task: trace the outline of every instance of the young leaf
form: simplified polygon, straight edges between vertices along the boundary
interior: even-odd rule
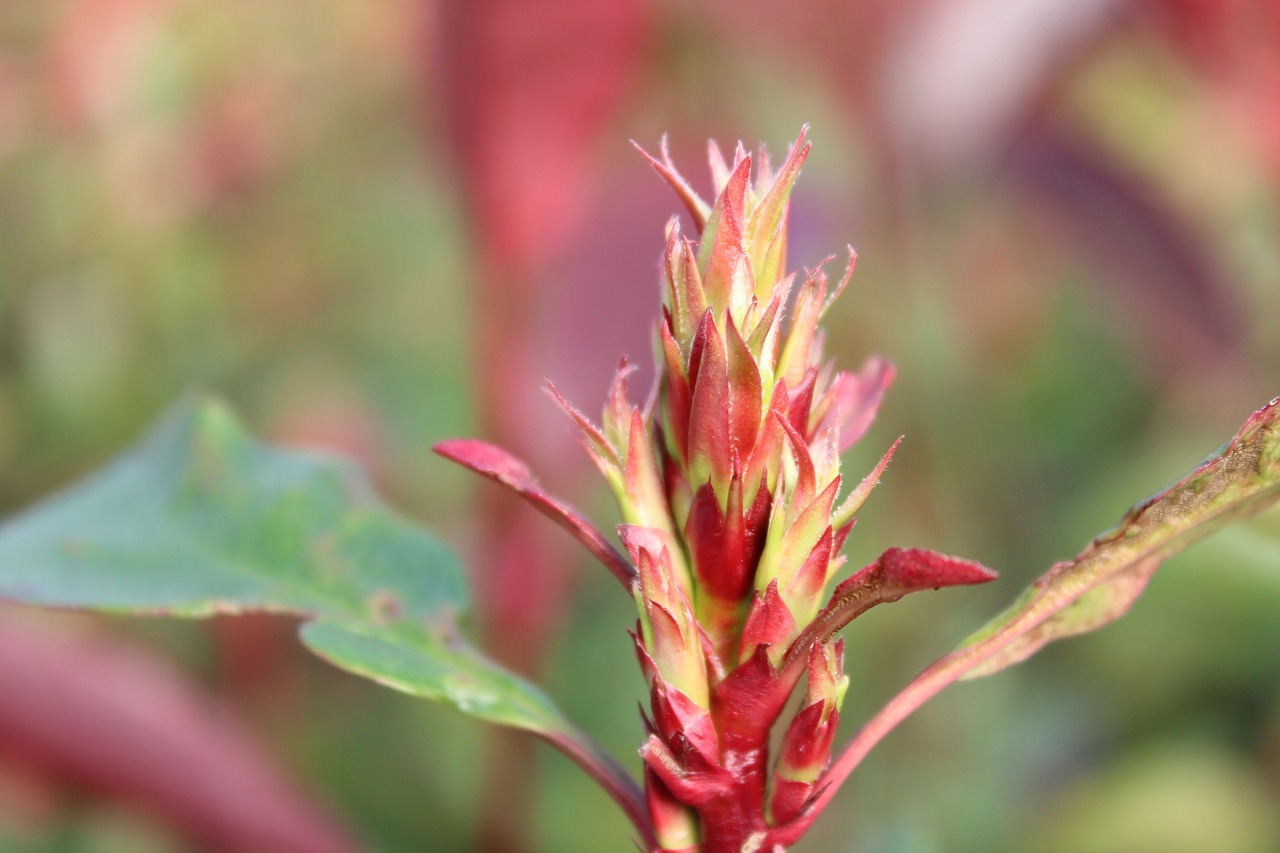
[[[645,833],[642,799],[634,783],[564,718],[540,690],[486,658],[463,639],[456,623],[469,603],[460,567],[446,547],[380,502],[356,468],[331,458],[267,448],[250,439],[225,407],[213,401],[192,401],[179,406],[136,448],[87,481],[0,524],[0,597],[37,605],[194,617],[258,610],[296,614],[309,620],[301,632],[308,646],[341,667],[397,689],[445,703],[475,718],[532,732],[562,749],[603,785]]]
[[[799,836],[875,743],[941,690],[958,680],[991,674],[1029,657],[1049,642],[1100,628],[1125,613],[1163,560],[1217,529],[1280,503],[1280,401],[1279,397],[1254,414],[1224,448],[1178,482],[1133,507],[1115,529],[1095,539],[1075,559],[1055,565],[1003,613],[921,673],[856,733],[819,783],[825,787],[777,839],[785,844]]]

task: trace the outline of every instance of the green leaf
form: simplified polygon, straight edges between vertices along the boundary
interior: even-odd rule
[[[340,667],[399,691],[450,704],[465,713],[498,724],[547,732],[567,729],[553,703],[541,692],[494,664],[471,646],[456,640],[443,642],[421,630],[409,628],[396,633],[327,621],[314,621],[302,626],[301,635],[306,645],[321,656]]]
[[[1181,480],[1133,507],[1113,530],[1096,538],[1076,558],[1056,565],[1029,588],[1012,606],[961,644],[956,654],[972,653],[973,659],[961,678],[970,679],[992,674],[1029,657],[1049,642],[1098,629],[1125,614],[1165,559],[1226,525],[1257,513],[1280,500],[1280,402],[1279,398],[1253,415],[1231,442]]]
[[[1279,397],[1252,415],[1227,445],[1178,482],[1133,507],[1113,530],[1095,539],[1076,558],[1053,566],[1005,611],[921,673],[857,732],[819,782],[825,788],[809,811],[816,815],[866,754],[883,737],[919,707],[954,682],[992,674],[1029,657],[1049,642],[1097,629],[1125,614],[1165,559],[1225,525],[1246,518],[1280,502],[1280,401]]]
[[[464,713],[498,724],[534,731],[576,763],[613,797],[645,840],[653,843],[653,832],[642,792],[621,766],[595,743],[569,725],[546,696],[510,672],[505,671],[454,636],[431,640],[415,627],[391,632],[319,620],[303,625],[302,638],[313,651],[338,666],[398,690],[453,705]]]
[[[194,399],[178,406],[147,438],[94,477],[0,524],[0,596],[24,603],[115,612],[196,617],[255,610],[297,614],[306,620],[301,632],[305,644],[338,666],[401,691],[448,704],[471,717],[536,733],[564,751],[601,782],[629,812],[636,811],[634,784],[568,722],[540,690],[485,657],[462,637],[457,623],[469,604],[460,564],[442,544],[376,499],[363,475],[348,463],[317,455],[271,449],[251,439],[223,404]]]

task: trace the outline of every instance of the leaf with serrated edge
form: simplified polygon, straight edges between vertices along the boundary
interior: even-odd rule
[[[1224,448],[1178,482],[1132,508],[1116,528],[1092,541],[1075,559],[1055,565],[1004,612],[921,673],[859,730],[820,780],[821,791],[788,826],[777,829],[769,839],[786,845],[800,836],[856,766],[880,739],[941,690],[958,680],[991,674],[1027,658],[1051,641],[1097,629],[1125,613],[1163,560],[1225,525],[1253,515],[1280,502],[1280,401],[1278,397],[1254,414]]]
[[[962,643],[958,650],[981,649],[980,660],[961,677],[971,679],[994,673],[1027,658],[1049,642],[1102,627],[1127,612],[1163,560],[1223,526],[1257,512],[1280,500],[1280,397],[1253,415],[1227,447],[1175,484],[1134,506],[1115,529],[1097,538],[1073,560],[1057,564],[1041,578],[1011,608]]]
[[[114,612],[197,617],[248,611],[292,612],[309,620],[302,628],[303,642],[338,666],[404,692],[443,702],[477,719],[529,731],[553,743],[599,781],[648,835],[641,797],[634,783],[564,718],[542,691],[490,660],[463,639],[456,624],[469,602],[460,566],[444,545],[378,501],[362,474],[348,463],[318,455],[272,449],[251,440],[225,406],[211,400],[189,400],[178,406],[136,447],[84,482],[0,524],[0,597],[23,603]]]

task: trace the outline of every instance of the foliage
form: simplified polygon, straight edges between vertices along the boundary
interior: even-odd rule
[[[817,323],[830,304],[825,276],[813,270],[796,290],[785,273],[787,196],[808,150],[803,134],[778,174],[763,167],[751,186],[751,158],[740,149],[729,164],[712,151],[719,195],[713,205],[702,203],[665,158],[651,161],[683,197],[702,236],[699,249],[669,228],[661,408],[635,408],[628,399],[624,362],[598,429],[556,394],[620,502],[624,557],[581,514],[544,492],[523,464],[480,441],[446,442],[439,451],[509,487],[574,533],[617,577],[640,604],[636,646],[652,695],[644,796],[617,763],[567,721],[538,689],[484,657],[458,631],[468,600],[457,563],[438,542],[381,505],[360,475],[345,464],[257,445],[216,402],[188,401],[134,451],[74,489],[0,526],[0,595],[29,604],[196,617],[258,609],[304,616],[303,643],[339,666],[399,690],[451,705],[466,715],[537,734],[572,758],[615,798],[646,845],[656,851],[782,850],[799,839],[873,744],[922,703],[955,680],[989,674],[1026,658],[1053,640],[1096,629],[1125,613],[1164,559],[1212,530],[1280,501],[1280,399],[1257,412],[1218,456],[1129,512],[1120,526],[1038,580],[1009,610],[923,673],[860,730],[832,763],[828,759],[847,683],[838,631],[867,609],[920,589],[992,580],[995,574],[976,564],[919,550],[892,549],[836,587],[824,606],[825,588],[844,561],[839,549],[894,450],[838,504],[839,451],[866,432],[893,371],[874,359],[858,374],[837,374],[822,365]],[[807,699],[788,727],[777,760],[770,759],[770,733],[802,674],[807,672]]]

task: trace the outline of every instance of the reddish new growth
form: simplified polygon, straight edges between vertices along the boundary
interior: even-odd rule
[[[570,528],[630,589],[640,610],[634,644],[652,699],[643,754],[647,802],[659,853],[775,853],[797,840],[814,820],[846,686],[839,630],[868,608],[917,590],[990,581],[995,574],[978,564],[919,550],[892,549],[830,590],[845,560],[840,552],[861,507],[893,454],[896,443],[869,475],[843,490],[839,454],[864,435],[894,374],[891,364],[873,356],[855,373],[840,372],[824,358],[820,319],[852,275],[855,255],[834,289],[820,266],[799,276],[786,273],[788,194],[811,148],[803,133],[776,173],[762,151],[756,163],[739,145],[730,162],[711,144],[710,161],[717,198],[707,205],[679,175],[664,148],[660,159],[644,155],[681,197],[697,231],[696,240],[682,236],[677,218],[668,225],[663,276],[664,301],[659,333],[660,389],[643,408],[630,402],[625,365],[613,384],[600,428],[552,391],[581,432],[582,442],[614,491],[624,521],[618,531],[629,559],[618,554],[575,513],[546,496],[517,462],[494,456],[477,443],[450,443],[445,454],[501,480]],[[803,677],[805,687],[799,711],[786,721],[781,714]],[[770,756],[770,732],[785,725],[778,754]]]

